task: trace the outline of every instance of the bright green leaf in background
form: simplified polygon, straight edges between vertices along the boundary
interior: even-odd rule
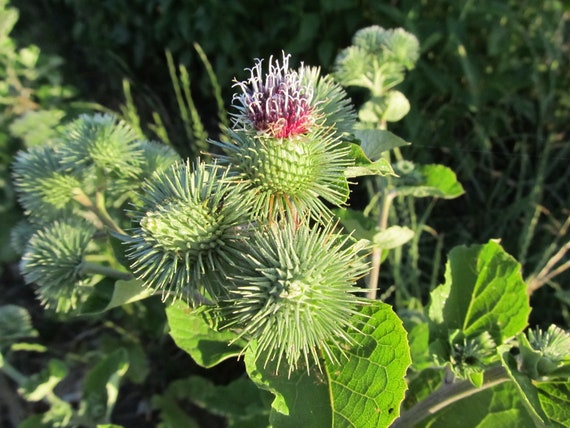
[[[361,334],[353,333],[353,337],[358,344],[344,352],[349,356],[346,361],[340,353],[338,357],[342,364],[336,365],[327,360],[326,369],[329,379],[330,396],[332,399],[333,427],[378,428],[387,427],[399,416],[401,403],[407,386],[404,378],[411,363],[411,359],[405,330],[401,321],[389,305],[379,302],[363,307],[363,325]]]
[[[166,311],[168,322],[170,329],[170,334],[177,346],[184,350],[193,358],[195,362],[205,368],[209,368],[214,366],[228,358],[238,356],[243,348],[237,344],[228,345],[230,342],[236,338],[236,334],[229,331],[218,332],[211,327],[206,320],[202,312],[190,310],[189,306],[180,300],[167,307]]]
[[[452,199],[460,196],[465,192],[462,186],[457,180],[455,173],[449,168],[442,165],[431,164],[427,165],[414,165],[410,162],[405,162],[413,168],[408,168],[404,171],[401,171],[396,168],[396,172],[401,179],[395,181],[397,188],[398,195],[404,196],[423,197],[438,197],[446,199]]]
[[[386,159],[382,158],[375,161],[370,160],[360,146],[356,144],[350,144],[351,156],[355,161],[355,165],[346,168],[345,175],[348,178],[352,178],[361,176],[374,175],[384,176],[391,175],[395,175],[392,167]]]

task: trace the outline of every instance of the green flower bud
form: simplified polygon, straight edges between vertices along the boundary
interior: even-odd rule
[[[80,181],[75,177],[63,172],[56,149],[51,146],[37,146],[25,151],[21,151],[16,155],[13,166],[13,179],[18,198],[27,215],[31,216],[31,220],[42,223],[46,223],[71,214],[74,210],[73,198],[75,189],[80,187]]]
[[[336,362],[332,349],[352,342],[346,330],[356,329],[353,316],[357,313],[356,306],[365,302],[353,294],[360,290],[354,286],[357,279],[368,270],[351,238],[334,232],[331,227],[322,228],[285,222],[285,224],[277,223],[254,232],[248,241],[249,250],[240,254],[236,262],[241,270],[228,279],[230,296],[222,305],[222,316],[227,322],[226,327],[242,330],[238,337],[249,340],[249,345],[256,340],[256,358],[263,358],[265,362],[277,360],[277,367],[284,362],[289,366],[289,373],[301,365],[309,366],[312,359],[319,366],[320,351]]]
[[[48,308],[52,308],[59,312],[66,312],[76,309],[86,295],[89,278],[82,271],[85,253],[95,231],[95,227],[86,221],[79,219],[69,219],[62,221],[56,221],[35,232],[32,236],[21,259],[20,268],[26,282],[30,284],[35,283],[38,287],[37,293],[43,304]]]
[[[200,300],[200,294],[206,292],[214,301],[219,292],[215,284],[232,263],[232,259],[242,250],[239,244],[243,234],[242,227],[249,219],[248,201],[239,193],[239,188],[228,183],[226,168],[197,162],[194,166],[187,162],[175,164],[163,171],[158,171],[143,185],[140,195],[141,205],[133,212],[136,225],[127,241],[127,256],[130,260],[133,273],[151,289],[162,292],[163,299],[169,295],[175,298],[183,296],[190,300]]]
[[[286,214],[295,214],[303,217],[309,215],[317,219],[330,219],[332,215],[322,199],[336,206],[344,204],[349,196],[349,190],[344,171],[350,163],[347,156],[349,150],[330,140],[331,136],[325,132],[318,132],[286,139],[277,139],[261,136],[253,137],[245,133],[232,133],[234,144],[224,145],[227,155],[221,157],[223,161],[229,163],[236,174],[235,180],[242,183],[254,202],[253,212],[256,217],[264,219]]]
[[[64,169],[85,174],[89,171],[96,175],[100,173],[111,174],[121,177],[136,177],[141,171],[141,165],[143,161],[143,150],[138,139],[138,135],[128,124],[109,114],[102,114],[88,115],[84,114],[66,126],[62,134],[63,143],[61,147],[61,163]]]

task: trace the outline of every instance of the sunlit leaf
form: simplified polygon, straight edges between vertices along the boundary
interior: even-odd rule
[[[445,284],[437,288],[432,292],[429,312],[434,338],[446,339],[449,331],[460,330],[465,337],[474,337],[484,332],[488,332],[496,343],[500,343],[522,331],[526,327],[530,308],[526,287],[521,275],[521,268],[514,258],[505,252],[497,242],[491,241],[484,245],[462,246],[454,248],[449,254],[445,275]]]
[[[377,428],[387,427],[399,416],[400,408],[406,389],[405,374],[411,362],[410,351],[407,343],[406,332],[400,320],[389,305],[379,302],[363,307],[363,323],[362,334],[354,333],[353,337],[358,344],[345,351],[349,359],[343,361],[341,355],[337,356],[343,363],[336,365],[327,360],[326,367],[329,379],[330,396],[332,397],[333,427]]]

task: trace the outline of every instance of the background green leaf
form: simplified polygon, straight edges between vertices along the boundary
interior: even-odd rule
[[[396,179],[397,190],[398,194],[403,196],[426,197],[438,197],[446,199],[452,199],[460,196],[465,192],[462,186],[457,180],[456,174],[449,168],[443,165],[429,164],[430,165],[415,166],[414,170],[409,173],[414,175],[414,181],[413,185],[407,185],[406,176],[400,176],[403,180],[400,182]]]
[[[380,159],[382,153],[395,148],[411,144],[389,131],[378,129],[357,129],[354,131],[354,135],[360,142],[360,146],[365,154],[370,159]]]
[[[348,356],[348,361],[341,355],[337,355],[342,364],[335,365],[327,359],[326,368],[329,379],[330,395],[332,399],[333,427],[377,428],[389,426],[395,418],[399,417],[400,408],[407,386],[404,378],[411,363],[410,351],[407,342],[406,332],[401,321],[388,304],[377,301],[372,304],[364,307],[362,311],[363,319],[362,333],[353,333],[352,336],[358,344],[345,351]]]

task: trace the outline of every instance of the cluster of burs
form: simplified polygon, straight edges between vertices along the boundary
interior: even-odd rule
[[[336,349],[350,341],[349,330],[358,328],[351,320],[365,300],[358,296],[357,280],[367,273],[366,246],[343,231],[335,219],[334,209],[346,203],[350,193],[345,171],[354,163],[347,143],[357,119],[343,88],[317,68],[301,66],[295,69],[289,66],[289,55],[255,63],[247,80],[236,82],[231,126],[220,141],[210,141],[211,153],[205,153],[198,159],[183,159],[169,146],[148,140],[127,123],[110,114],[82,115],[59,128],[56,138],[18,153],[13,168],[14,184],[27,220],[13,231],[13,243],[22,253],[21,270],[26,281],[34,286],[45,307],[61,313],[81,313],[83,306],[105,285],[136,281],[149,294],[159,294],[166,303],[182,299],[194,308],[204,310],[217,320],[216,328],[234,330],[249,344],[255,342],[256,355],[267,361],[278,358],[292,370],[300,365],[307,367],[325,355],[335,361]]]

